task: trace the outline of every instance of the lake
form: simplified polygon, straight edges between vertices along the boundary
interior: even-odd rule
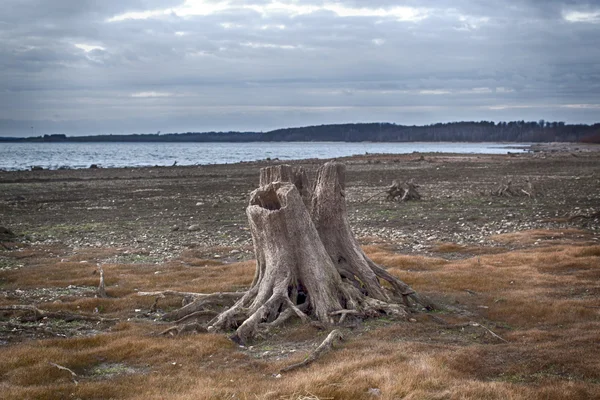
[[[176,165],[195,165],[220,164],[259,160],[267,158],[285,160],[315,158],[324,159],[370,153],[403,154],[418,152],[505,154],[509,152],[523,152],[527,144],[431,142],[389,143],[376,143],[364,142],[358,143],[336,142],[253,142],[251,143],[0,143],[0,170],[25,170],[37,165],[46,169],[71,168],[88,168],[92,163],[104,168],[121,167],[164,166]]]

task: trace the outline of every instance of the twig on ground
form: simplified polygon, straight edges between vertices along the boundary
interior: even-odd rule
[[[500,340],[506,343],[510,343],[508,341],[501,337],[485,326],[479,323],[473,321],[469,323],[473,325],[471,326],[478,326],[484,329],[490,333],[491,335]]]

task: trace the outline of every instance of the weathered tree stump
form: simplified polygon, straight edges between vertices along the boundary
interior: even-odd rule
[[[401,183],[396,180],[394,180],[390,186],[384,190],[379,192],[368,198],[364,201],[366,202],[381,194],[386,193],[386,201],[398,201],[403,202],[405,201],[420,200],[422,196],[418,193],[417,188],[420,187],[411,180],[410,181]]]
[[[262,324],[267,329],[269,324],[277,325],[295,315],[305,320],[309,319],[306,312],[321,322],[328,324],[333,322],[331,313],[338,311],[353,299],[346,292],[339,274],[330,259],[322,243],[299,193],[295,186],[289,183],[276,182],[260,188],[253,192],[247,212],[257,260],[256,273],[250,289],[235,305],[211,322],[212,329],[225,330],[238,327],[232,338],[236,342],[245,343],[248,338],[256,334]]]
[[[528,178],[525,179],[525,184],[513,184],[513,180],[509,179],[504,182],[495,190],[491,191],[491,196],[504,197],[519,197],[526,196],[530,198],[535,198],[543,195],[543,193],[539,186],[533,182]]]
[[[304,170],[286,165],[262,168],[260,178],[261,186],[251,194],[247,212],[257,263],[255,275],[249,289],[231,307],[217,315],[207,324],[210,331],[225,331],[236,329],[231,339],[241,344],[265,331],[282,324],[292,317],[297,317],[306,322],[314,320],[323,325],[341,323],[348,318],[364,318],[382,314],[403,319],[408,315],[408,308],[418,304],[430,309],[433,304],[419,295],[406,284],[377,265],[364,254],[352,232],[348,220],[345,199],[345,165],[331,161],[319,169],[314,189],[310,190]],[[170,318],[185,321],[195,313],[201,312],[203,305],[212,300],[214,296],[203,297],[170,314]],[[391,289],[385,288],[379,279],[389,282]]]

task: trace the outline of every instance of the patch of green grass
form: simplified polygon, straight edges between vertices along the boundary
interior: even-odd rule
[[[131,374],[136,373],[136,369],[133,368],[123,363],[103,363],[95,366],[89,371],[88,376],[95,378],[105,379],[113,377],[119,375]]]

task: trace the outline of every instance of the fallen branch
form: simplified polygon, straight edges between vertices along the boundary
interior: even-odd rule
[[[498,335],[488,328],[481,324],[475,322],[471,322],[472,326],[478,326],[484,329],[490,333],[493,336],[502,341],[506,343],[510,343],[508,341]]]
[[[498,335],[490,329],[483,325],[477,322],[471,321],[467,323],[457,324],[451,324],[439,317],[434,315],[429,315],[429,317],[446,328],[449,329],[456,329],[468,327],[480,327],[487,331],[494,337],[506,343],[510,343],[508,341]]]
[[[331,332],[326,338],[306,359],[301,362],[282,368],[279,372],[288,372],[305,366],[313,362],[328,352],[334,345],[337,340],[343,340],[343,337],[340,331],[336,329]]]
[[[63,370],[68,372],[71,374],[71,378],[75,384],[76,385],[78,385],[78,381],[74,378],[77,378],[78,375],[75,372],[68,368],[52,362],[49,362],[49,364],[59,369],[59,370]]]
[[[32,312],[36,321],[45,318],[60,319],[67,322],[74,321],[84,321],[107,322],[114,322],[119,320],[115,318],[107,318],[64,312],[54,312],[42,310],[32,305],[12,305],[8,306],[0,306],[0,311],[27,311]]]
[[[388,189],[381,191],[380,191],[371,196],[362,202],[365,203],[366,203],[374,198],[379,195],[387,192],[388,190]]]

